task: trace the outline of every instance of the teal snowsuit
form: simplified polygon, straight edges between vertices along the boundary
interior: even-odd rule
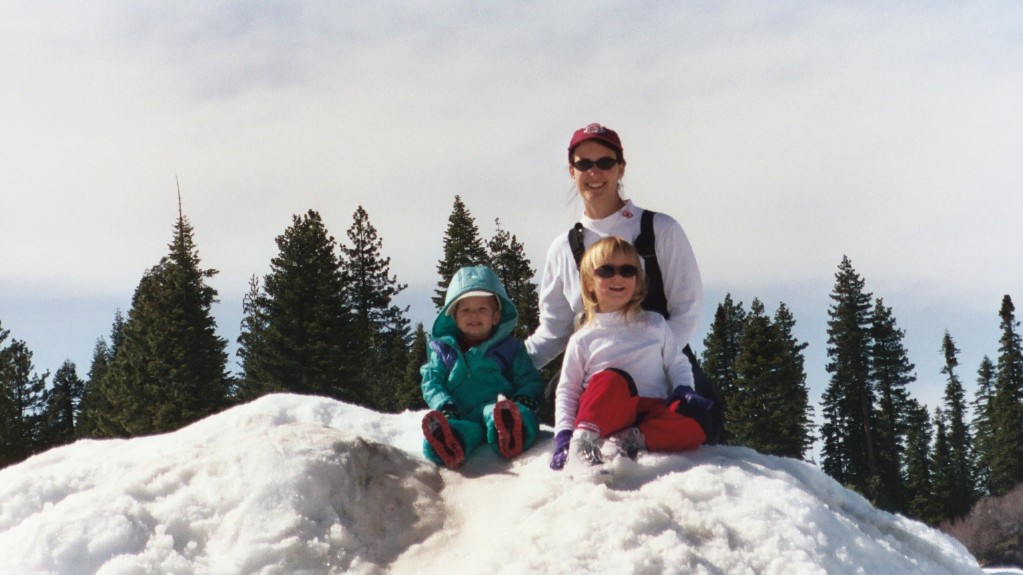
[[[444,306],[433,324],[428,350],[428,362],[421,368],[423,397],[429,408],[438,410],[448,404],[455,404],[461,419],[449,419],[450,426],[462,441],[466,456],[486,440],[498,454],[497,437],[493,419],[493,407],[500,393],[508,399],[525,396],[538,406],[543,397],[543,384],[520,339],[510,336],[517,324],[518,313],[495,272],[486,266],[461,268],[454,276],[448,286]],[[460,343],[462,334],[448,310],[461,294],[477,290],[484,290],[497,296],[501,302],[500,318],[488,339],[462,353]],[[535,443],[539,430],[538,418],[532,409],[516,400],[523,423],[523,445],[526,450]],[[424,455],[432,461],[442,464],[432,447],[424,439]]]

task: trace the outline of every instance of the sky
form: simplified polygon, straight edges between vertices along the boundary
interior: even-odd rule
[[[237,372],[234,353],[249,277],[265,275],[291,217],[316,209],[332,235],[343,242],[359,205],[367,211],[398,280],[410,286],[398,298],[414,322],[430,323],[442,239],[456,194],[462,198],[486,239],[500,226],[522,241],[535,269],[541,269],[548,244],[582,213],[567,172],[565,149],[573,130],[596,121],[620,132],[628,162],[624,193],[642,207],[669,213],[681,222],[697,254],[706,292],[704,326],[727,293],[747,307],[758,297],[771,314],[784,301],[797,320],[795,335],[804,343],[811,399],[818,404],[826,384],[827,313],[838,265],[847,255],[871,294],[892,308],[918,378],[909,391],[934,408],[943,393],[941,339],[947,329],[961,351],[959,373],[971,398],[980,358],[997,356],[1002,296],[1023,297],[1019,216],[1023,211],[1023,113],[1023,6],[1016,2],[641,2],[437,2],[88,2],[11,0],[0,7],[0,282],[0,323],[33,351],[37,372],[54,371],[68,358],[86,376],[96,340],[109,334],[116,310],[126,314],[141,276],[167,253],[179,204],[192,225],[203,266],[220,272],[208,282],[220,295],[213,311]]]
[[[213,416],[173,433],[123,440],[85,440],[46,452],[0,472],[0,573],[127,575],[137,573],[353,574],[546,573],[737,575],[982,574],[975,560],[959,542],[920,523],[878,510],[806,462],[757,454],[744,447],[706,447],[684,454],[640,453],[637,460],[615,459],[613,480],[605,486],[549,469],[551,433],[515,460],[506,461],[485,446],[473,452],[456,472],[424,460],[420,424],[424,411],[384,415],[326,398],[271,395]]]

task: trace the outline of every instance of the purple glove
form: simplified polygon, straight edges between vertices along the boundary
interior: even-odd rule
[[[665,401],[666,406],[676,401],[680,401],[683,405],[690,405],[709,412],[715,402],[706,398],[696,392],[692,387],[681,385],[676,388]]]
[[[570,430],[561,430],[555,437],[555,448],[550,465],[550,468],[554,470],[560,470],[564,467],[567,460],[569,447],[573,432]]]

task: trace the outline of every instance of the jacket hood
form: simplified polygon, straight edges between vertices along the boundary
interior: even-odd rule
[[[473,291],[484,291],[494,294],[500,301],[500,319],[489,341],[498,341],[510,335],[517,325],[518,313],[513,303],[509,298],[500,279],[492,269],[486,266],[475,266],[459,268],[449,283],[445,298],[445,302],[433,325],[432,334],[435,339],[447,336],[457,337],[460,335],[455,320],[448,312],[455,301],[464,294]]]

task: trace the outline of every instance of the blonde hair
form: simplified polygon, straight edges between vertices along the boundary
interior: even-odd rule
[[[579,326],[589,323],[599,311],[595,288],[594,270],[603,265],[608,264],[617,256],[623,257],[630,263],[636,266],[638,270],[635,289],[631,299],[624,307],[620,313],[627,318],[641,310],[641,305],[647,294],[647,286],[645,274],[637,251],[631,243],[619,237],[613,236],[607,236],[596,241],[586,250],[580,261],[580,288],[584,310]]]

